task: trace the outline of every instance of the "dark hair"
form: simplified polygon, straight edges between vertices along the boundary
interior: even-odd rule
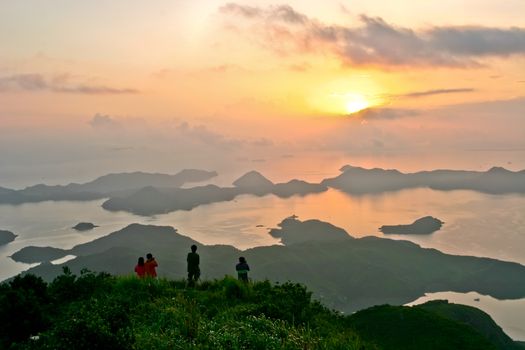
[[[153,257],[151,253],[149,253],[146,255],[147,259],[152,259]]]
[[[239,262],[242,263],[246,263],[246,259],[243,257],[239,257]]]
[[[191,251],[194,252],[197,250],[197,246],[196,245],[192,245],[191,247]]]
[[[143,257],[139,257],[138,260],[138,264],[139,266],[143,266],[144,264],[144,259]]]

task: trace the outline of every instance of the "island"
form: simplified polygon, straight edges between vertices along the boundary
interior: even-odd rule
[[[440,229],[444,223],[440,220],[431,216],[426,216],[415,220],[412,224],[400,225],[384,225],[379,228],[380,231],[385,234],[405,234],[422,235],[431,234],[436,231]]]
[[[47,262],[55,260],[63,257],[67,255],[66,250],[61,249],[47,246],[47,247],[28,246],[23,248],[16,252],[11,256],[11,259],[17,262],[25,263],[29,264],[43,262]]]
[[[72,227],[74,229],[78,231],[86,231],[91,230],[99,226],[92,224],[94,223],[86,222],[81,222],[76,225]]]
[[[0,245],[4,245],[14,241],[17,236],[13,233],[9,231],[4,230],[0,230]]]
[[[353,239],[345,230],[330,224],[317,220],[312,220],[300,221],[296,215],[292,215],[277,225],[280,228],[274,228],[269,231],[270,235],[276,238],[280,238],[282,243],[288,246],[294,244],[310,241],[319,241],[323,242],[340,240]]]
[[[285,219],[278,232],[273,233],[284,239],[284,245],[263,246],[242,251],[234,247],[226,245],[204,245],[180,233],[172,227],[134,224],[90,242],[78,245],[69,250],[55,251],[56,255],[46,257],[47,262],[70,254],[77,257],[62,264],[43,263],[26,271],[40,276],[49,281],[61,274],[64,265],[77,275],[84,267],[94,271],[105,271],[115,275],[130,275],[138,258],[151,251],[159,263],[159,276],[175,279],[184,279],[186,275],[186,256],[192,244],[196,244],[201,258],[201,279],[214,279],[235,273],[235,265],[240,256],[245,256],[251,268],[250,277],[255,280],[266,280],[282,283],[289,281],[303,283],[314,293],[314,297],[329,307],[348,313],[379,304],[403,305],[429,293],[443,291],[464,292],[473,291],[499,299],[517,299],[525,297],[525,265],[486,258],[445,254],[435,249],[427,249],[411,242],[374,237],[353,238],[345,231],[323,221],[301,221],[297,217]],[[308,232],[309,240],[301,241],[297,240],[297,232]],[[24,255],[33,257],[38,256],[38,247],[32,247],[37,250]],[[12,259],[20,258],[17,253]]]
[[[369,169],[346,165],[340,169],[341,174],[336,177],[325,179],[321,183],[330,187],[352,194],[379,193],[389,191],[395,191],[407,188],[415,188],[426,187],[438,190],[457,190],[461,189],[493,194],[518,193],[525,193],[525,170],[515,172],[499,167],[493,167],[485,172],[457,170],[443,170],[423,171],[412,173],[403,173],[395,169],[385,169],[377,168]]]

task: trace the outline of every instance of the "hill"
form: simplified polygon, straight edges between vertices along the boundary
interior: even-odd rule
[[[357,312],[347,319],[349,327],[359,334],[363,340],[373,343],[382,349],[397,350],[402,350],[473,349],[495,349],[516,350],[521,348],[518,344],[508,337],[494,321],[485,313],[481,310],[463,305],[451,304],[446,301],[432,301],[425,304],[411,307],[386,305],[376,306]]]
[[[514,343],[492,322],[484,322],[486,314],[476,309],[447,303],[438,305],[407,307],[378,306],[349,316],[343,316],[310,299],[312,294],[304,286],[290,282],[274,285],[266,281],[244,284],[230,277],[212,281],[203,281],[194,288],[188,288],[184,281],[138,279],[134,277],[116,277],[106,274],[97,274],[84,270],[79,277],[66,270],[49,284],[32,275],[18,276],[10,282],[0,285],[0,320],[4,321],[0,334],[0,347],[7,349],[183,349],[382,349],[513,349]],[[441,306],[445,306],[449,315],[458,310],[472,322],[466,323],[441,314]],[[503,343],[493,339],[506,339]]]

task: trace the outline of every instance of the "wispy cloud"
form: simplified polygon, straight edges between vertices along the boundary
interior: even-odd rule
[[[334,54],[345,64],[391,66],[433,66],[466,67],[479,66],[483,64],[483,59],[489,57],[507,57],[513,55],[525,55],[525,28],[514,27],[508,28],[498,28],[478,26],[451,26],[435,27],[419,30],[392,25],[379,17],[360,16],[356,26],[327,25],[298,12],[288,5],[263,7],[246,6],[234,3],[230,3],[220,8],[221,13],[242,18],[258,28],[253,32],[261,35],[266,45],[280,52],[287,51],[330,53]]]
[[[102,85],[93,85],[80,82],[73,82],[69,75],[60,75],[52,78],[48,78],[40,74],[16,74],[7,76],[0,77],[0,92],[13,91],[30,91],[34,92],[43,91],[48,91],[60,93],[87,94],[94,95],[98,94],[102,95],[109,94],[134,94],[140,91],[130,88],[118,88]]]
[[[404,94],[400,95],[400,97],[424,97],[428,96],[445,94],[464,93],[468,93],[476,91],[476,89],[472,88],[450,88],[446,89],[435,89],[423,91],[419,91],[411,92]]]

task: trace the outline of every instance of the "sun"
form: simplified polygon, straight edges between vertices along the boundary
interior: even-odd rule
[[[348,114],[352,114],[358,112],[367,108],[370,107],[370,103],[361,95],[350,95],[346,101],[345,107]]]

